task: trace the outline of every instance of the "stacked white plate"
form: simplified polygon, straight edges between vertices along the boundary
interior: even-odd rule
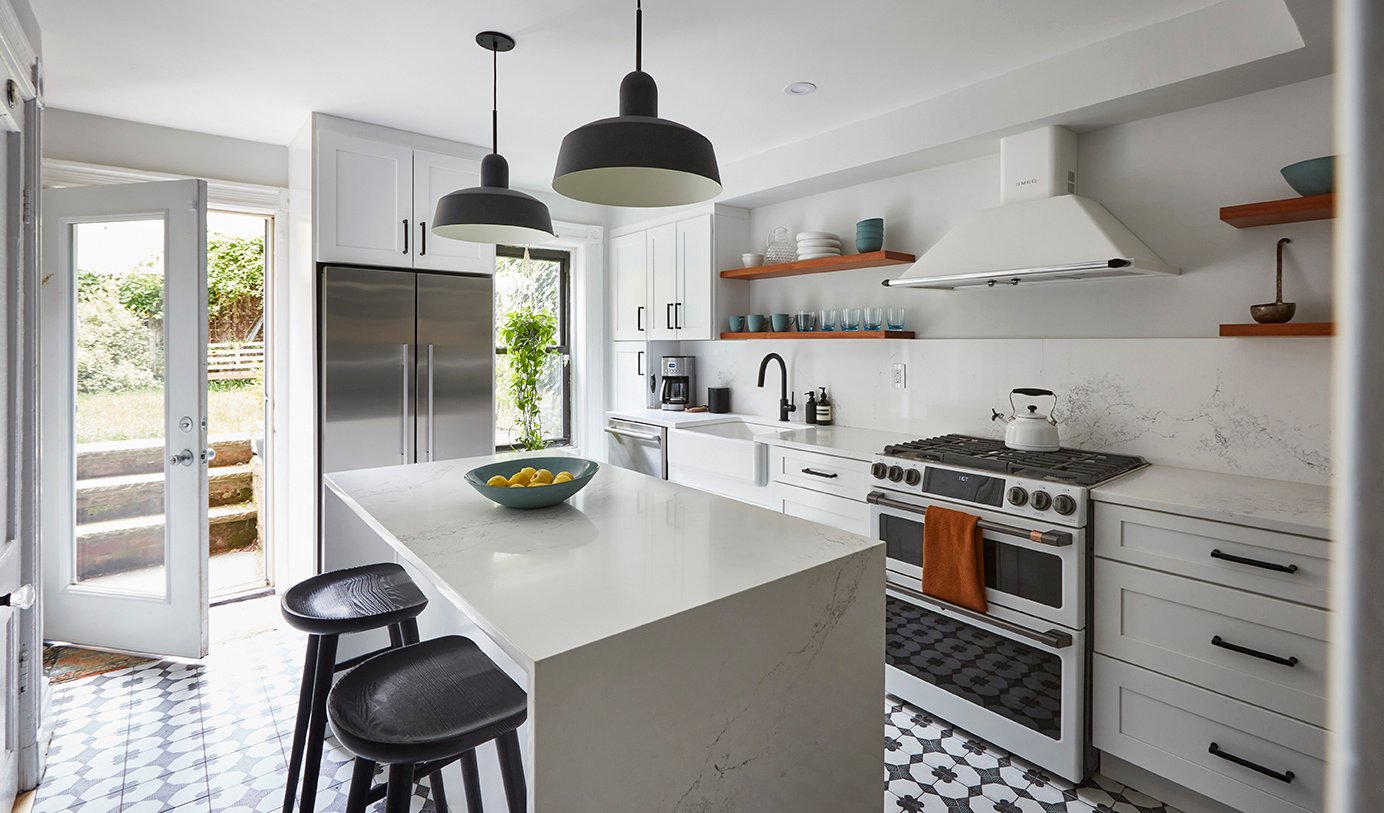
[[[841,244],[839,236],[830,232],[804,232],[796,234],[797,246],[797,260],[806,260],[837,256],[841,256]]]

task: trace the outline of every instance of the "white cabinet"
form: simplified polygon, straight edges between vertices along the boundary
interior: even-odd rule
[[[635,410],[647,408],[649,404],[650,385],[647,349],[643,342],[616,342],[614,352],[614,368],[612,376],[613,387],[611,409],[620,410]]]
[[[870,535],[870,511],[867,503],[775,481],[773,485],[776,506],[782,513],[866,536]]]
[[[678,272],[677,225],[670,223],[646,231],[646,252],[649,286],[649,311],[651,315],[649,338],[662,340],[679,338],[676,310],[681,296],[680,276]]]
[[[413,268],[461,272],[493,274],[495,265],[494,245],[454,240],[435,236],[429,231],[439,198],[456,190],[480,186],[479,162],[461,157],[420,150],[413,150],[413,218],[417,225],[414,230]]]
[[[771,449],[769,461],[770,474],[776,508],[784,513],[862,535],[871,535],[869,505],[863,500],[868,488],[869,461],[806,450],[775,446]]]
[[[705,340],[713,338],[714,303],[713,292],[719,277],[713,262],[711,215],[704,215],[676,222],[677,276],[677,298],[674,309],[677,338],[685,340]]]
[[[611,266],[612,307],[611,320],[613,341],[641,341],[647,338],[648,326],[648,280],[646,262],[646,237],[644,233],[638,232],[613,239],[611,243]]]
[[[455,190],[479,185],[479,162],[473,159],[418,149],[399,141],[369,138],[321,126],[317,131],[315,221],[316,261],[373,265],[488,274],[494,271],[494,246],[440,238],[427,232],[439,198]]]

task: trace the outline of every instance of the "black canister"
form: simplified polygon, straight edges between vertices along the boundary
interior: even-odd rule
[[[709,412],[718,414],[729,413],[731,410],[730,389],[727,387],[710,387],[708,390],[708,408]]]

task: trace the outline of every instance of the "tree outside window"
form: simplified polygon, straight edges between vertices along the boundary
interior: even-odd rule
[[[562,445],[571,441],[571,368],[569,351],[570,293],[570,255],[564,252],[501,246],[497,248],[496,271],[494,276],[496,361],[495,368],[496,426],[495,441],[497,449],[507,450],[516,446],[522,435],[520,411],[510,394],[511,368],[500,332],[510,314],[518,310],[551,314],[558,323],[554,343],[548,349],[553,358],[539,384],[539,421],[542,438],[548,445]]]

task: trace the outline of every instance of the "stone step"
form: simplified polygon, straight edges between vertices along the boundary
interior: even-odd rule
[[[76,520],[78,525],[129,518],[145,517],[161,513],[164,509],[164,472],[137,474],[81,480],[76,485]],[[241,503],[253,499],[252,474],[250,463],[212,468],[208,471],[209,506],[214,507]]]
[[[81,480],[162,472],[165,466],[166,452],[163,438],[79,445],[76,460],[77,479]],[[251,439],[246,436],[214,436],[208,441],[218,455],[211,463],[211,468],[241,465],[249,462],[252,456]]]
[[[82,524],[76,527],[77,578],[84,579],[162,564],[164,541],[164,518],[161,514]],[[209,550],[212,554],[253,546],[258,540],[257,513],[253,502],[209,507]]]

